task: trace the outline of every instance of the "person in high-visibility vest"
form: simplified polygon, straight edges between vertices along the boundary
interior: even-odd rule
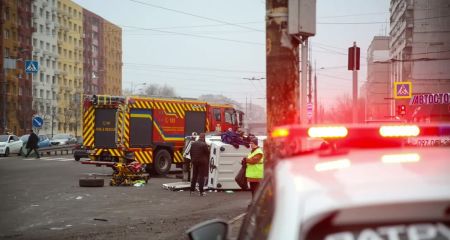
[[[247,181],[249,182],[251,191],[252,193],[252,197],[253,199],[255,193],[259,186],[260,181],[263,179],[264,175],[264,154],[261,148],[258,147],[258,139],[256,138],[251,138],[250,143],[251,151],[245,159],[246,163],[247,163],[246,172]]]

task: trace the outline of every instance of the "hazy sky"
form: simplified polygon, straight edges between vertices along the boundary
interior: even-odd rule
[[[203,94],[222,94],[239,102],[245,102],[246,97],[254,102],[265,107],[265,80],[250,81],[243,78],[265,78],[265,1],[261,0],[183,0],[73,0],[83,7],[96,13],[122,28],[123,32],[123,89],[134,87],[135,92],[142,88],[144,83],[166,84],[175,88],[177,94],[184,97],[197,97]],[[366,79],[366,53],[373,36],[388,34],[389,0],[317,0],[317,34],[312,39],[312,59],[317,63],[319,100],[329,106],[337,96],[351,93],[351,72],[347,70],[347,49],[355,40],[361,48],[362,64],[359,79],[360,83]]]

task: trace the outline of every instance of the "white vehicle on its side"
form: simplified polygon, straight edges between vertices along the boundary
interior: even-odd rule
[[[19,139],[16,135],[0,135],[0,155],[7,157],[10,153],[14,153],[20,155],[23,144],[23,141]]]

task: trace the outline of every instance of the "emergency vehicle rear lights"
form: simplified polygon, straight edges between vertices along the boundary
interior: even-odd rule
[[[416,153],[408,153],[406,154],[400,154],[384,155],[382,156],[381,161],[384,163],[401,163],[416,162],[420,161],[420,155]]]
[[[379,130],[380,135],[384,137],[413,137],[418,136],[420,132],[420,128],[418,126],[414,125],[398,125],[396,126],[381,126]]]
[[[347,128],[346,128],[342,126],[331,126],[329,127],[312,127],[308,129],[308,136],[314,138],[342,138],[347,136],[348,132]]]
[[[272,132],[271,136],[274,138],[278,138],[287,137],[289,134],[289,129],[285,128],[277,128]]]

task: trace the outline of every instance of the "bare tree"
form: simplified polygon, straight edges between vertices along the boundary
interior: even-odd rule
[[[148,84],[150,85],[146,85],[146,87],[143,91],[143,94],[141,95],[154,97],[156,96],[169,97],[175,97],[177,96],[175,91],[173,87],[166,85],[161,86],[157,84]]]
[[[353,107],[353,102],[351,96],[347,94],[338,97],[334,106],[330,107],[332,108],[325,111],[323,118],[325,123],[352,123],[352,115],[353,111],[357,111],[358,115],[358,122],[364,122],[364,99],[358,99],[358,105]]]
[[[199,96],[199,100],[205,101],[209,103],[224,104],[230,104],[234,105],[239,108],[242,108],[241,104],[238,102],[234,100],[229,98],[222,95],[218,95],[208,94],[207,95],[203,95]]]

